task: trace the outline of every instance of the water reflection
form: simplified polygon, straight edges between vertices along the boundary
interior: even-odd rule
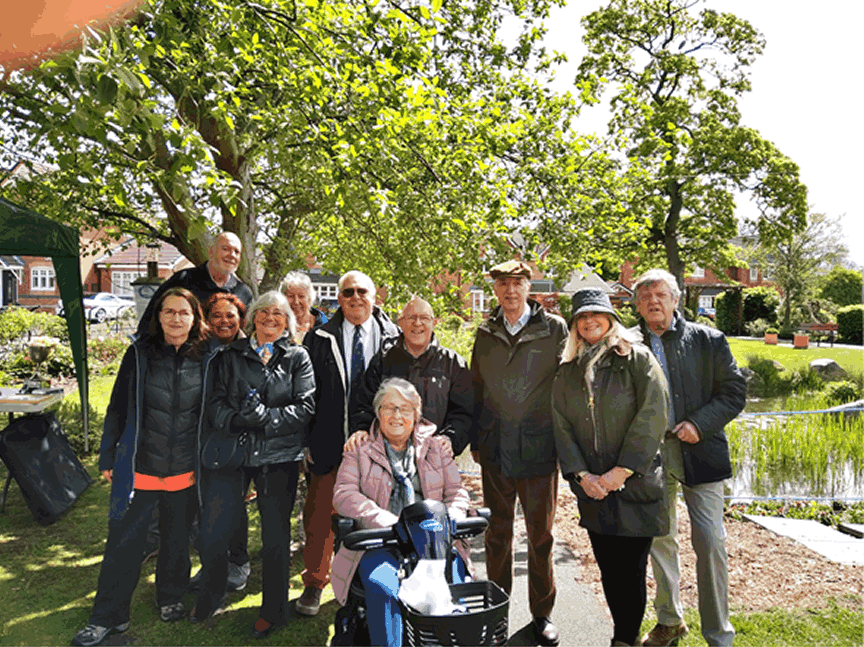
[[[727,482],[727,494],[735,498],[770,497],[820,497],[864,499],[864,423],[861,416],[813,414],[756,416],[746,414],[777,411],[786,412],[784,399],[777,398],[769,400],[749,401],[744,413],[727,428],[733,465],[733,479]]]

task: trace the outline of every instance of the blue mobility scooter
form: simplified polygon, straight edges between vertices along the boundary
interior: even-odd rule
[[[508,637],[509,596],[499,587],[490,581],[475,581],[453,584],[451,564],[454,557],[453,541],[483,534],[488,526],[488,509],[477,509],[477,514],[458,521],[450,519],[445,505],[438,501],[424,500],[405,507],[397,523],[390,528],[355,530],[355,520],[340,517],[335,520],[337,540],[352,550],[369,550],[387,547],[397,554],[404,573],[403,579],[408,577],[421,559],[446,560],[445,572],[453,601],[465,610],[441,616],[422,615],[400,601],[404,632],[403,644],[412,646],[427,645],[504,645]],[[365,594],[359,576],[354,576],[346,604],[336,614],[334,635],[331,645],[369,645],[368,621],[366,617]]]

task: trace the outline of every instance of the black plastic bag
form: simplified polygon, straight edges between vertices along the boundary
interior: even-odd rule
[[[54,413],[24,415],[13,420],[6,429],[0,432],[0,456],[19,486],[29,509],[38,523],[47,526],[58,520],[91,484],[92,480],[70,445]]]

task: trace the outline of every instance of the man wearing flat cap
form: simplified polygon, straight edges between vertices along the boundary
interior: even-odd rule
[[[485,536],[487,576],[509,594],[512,587],[512,548],[515,505],[518,496],[524,511],[528,545],[529,603],[538,642],[544,645],[557,645],[560,639],[558,631],[550,619],[556,596],[552,558],[553,540],[552,531],[557,499],[557,461],[551,411],[551,389],[568,328],[562,318],[545,312],[538,302],[529,299],[531,267],[522,261],[509,261],[496,266],[490,271],[499,305],[479,327],[473,349],[471,366],[475,387],[475,404],[472,428],[472,454],[482,469],[484,504],[491,509],[490,527]]]

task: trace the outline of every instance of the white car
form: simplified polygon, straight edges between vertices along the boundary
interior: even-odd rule
[[[133,311],[135,305],[134,298],[115,295],[107,292],[100,292],[93,295],[85,297],[82,302],[84,307],[85,317],[88,321],[93,321],[100,323],[108,319],[114,319],[122,317],[125,313]]]

